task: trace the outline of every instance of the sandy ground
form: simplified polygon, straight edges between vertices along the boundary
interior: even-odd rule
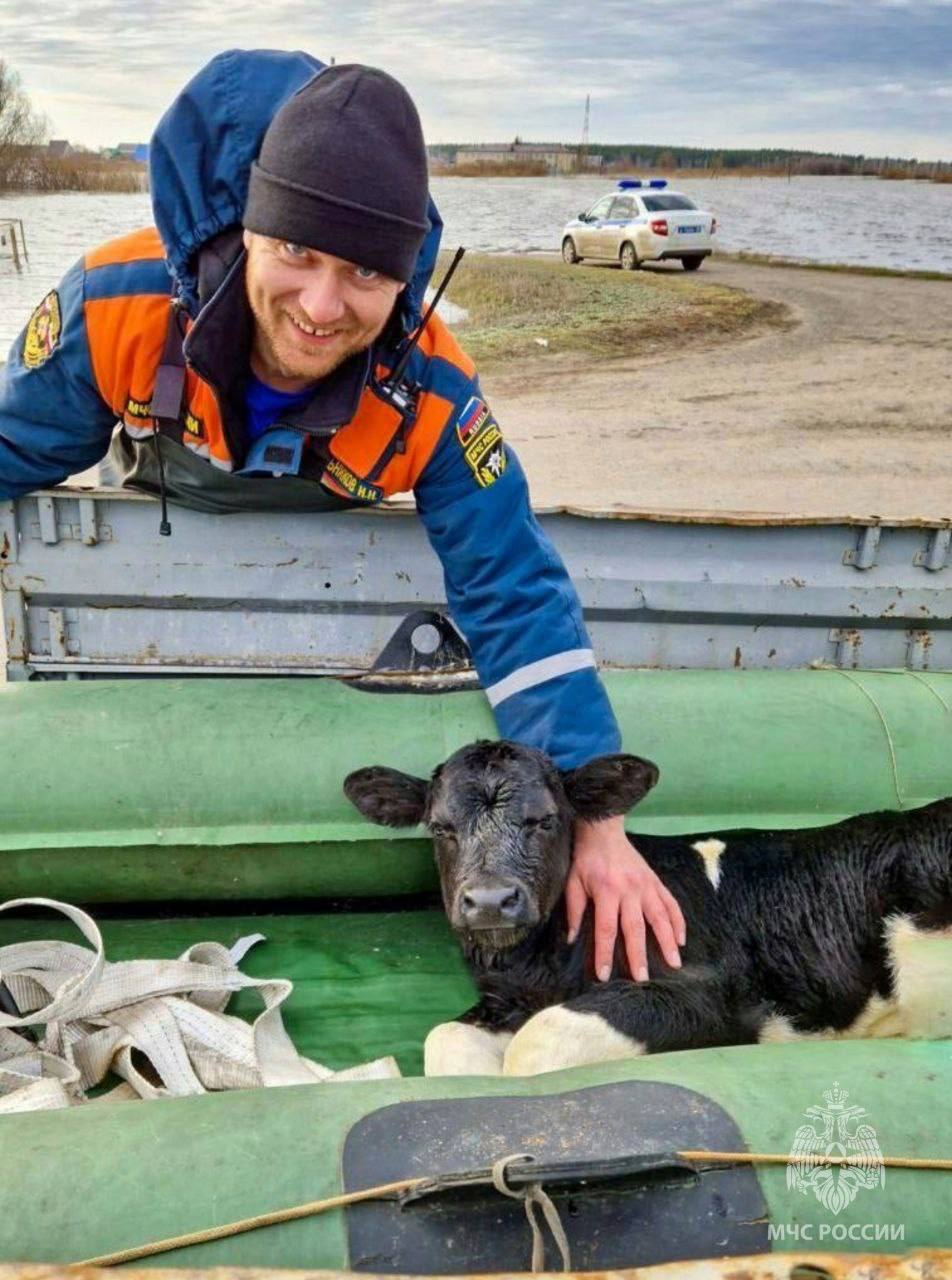
[[[656,343],[634,357],[594,363],[584,356],[549,354],[481,371],[482,386],[508,440],[516,447],[530,480],[534,504],[714,511],[735,510],[830,516],[952,518],[952,283],[760,266],[715,257],[688,281],[718,282],[787,306],[789,325],[762,329],[741,337],[666,348]],[[678,264],[645,268],[686,278]],[[95,469],[77,479],[94,483]]]
[[[614,507],[765,511],[808,514],[952,517],[952,283],[751,265],[726,259],[711,259],[694,278],[734,286],[787,305],[792,323],[738,339],[654,352],[594,365],[574,356],[550,356],[482,373],[483,387],[507,438],[516,446],[529,477],[535,504],[570,503]],[[682,274],[679,266],[648,268]]]

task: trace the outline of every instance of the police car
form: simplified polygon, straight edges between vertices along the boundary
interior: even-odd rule
[[[685,270],[696,270],[712,251],[716,220],[711,213],[701,210],[684,194],[668,190],[667,179],[620,179],[615,190],[599,199],[591,208],[566,225],[562,234],[561,249],[563,260],[570,265],[585,259],[603,259],[617,261],[625,271],[637,269],[643,262],[651,260],[680,259]]]

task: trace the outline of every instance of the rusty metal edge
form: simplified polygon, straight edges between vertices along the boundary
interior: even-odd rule
[[[671,508],[637,508],[620,505],[599,508],[576,503],[533,507],[536,515],[566,515],[595,520],[638,520],[661,523],[696,524],[766,527],[852,525],[891,528],[918,528],[941,529],[952,527],[952,515],[945,517],[928,516],[882,517],[876,514],[847,514],[787,513],[767,511],[703,510]],[[84,496],[122,501],[155,502],[153,497],[133,491],[87,486],[62,485],[46,490],[37,490],[31,496],[71,497]],[[416,506],[411,499],[389,500],[379,508],[360,508],[358,514],[384,516],[413,512]]]
[[[604,1280],[795,1280],[799,1277],[813,1277],[817,1280],[949,1280],[952,1276],[952,1249],[924,1249],[902,1255],[807,1252],[774,1253],[679,1262],[634,1269],[560,1273],[501,1272],[484,1277],[480,1280]],[[385,1276],[367,1272],[229,1267],[206,1268],[123,1269],[121,1275],[129,1280],[479,1280],[472,1276]],[[24,1264],[0,1265],[0,1280],[105,1280],[118,1274],[110,1269],[65,1265]]]

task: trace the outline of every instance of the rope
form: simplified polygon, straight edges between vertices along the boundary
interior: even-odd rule
[[[893,739],[888,723],[882,710],[876,700],[866,687],[852,673],[840,668],[831,668],[840,675],[846,678],[860,690],[872,705],[882,725],[889,750],[894,787],[900,811],[906,808],[902,794],[899,776],[898,764]]]
[[[907,671],[906,674],[912,677],[924,686],[939,702],[947,713],[952,714],[952,704],[948,703],[942,696],[919,672]]]
[[[523,1202],[532,1234],[532,1254],[531,1267],[533,1272],[545,1271],[545,1245],[541,1227],[536,1217],[536,1208],[540,1208],[561,1255],[563,1271],[571,1271],[571,1262],[569,1244],[556,1207],[540,1183],[531,1183],[520,1189],[511,1188],[505,1180],[506,1170],[510,1163],[517,1161],[534,1163],[533,1157],[526,1153],[508,1155],[495,1162],[492,1168],[492,1181],[496,1190],[506,1196]]]
[[[270,1212],[194,1232],[143,1244],[71,1264],[76,1267],[113,1266],[177,1249],[225,1238],[264,1227],[303,1218],[364,1201],[393,1197],[433,1180],[428,1177],[415,1177]],[[534,1215],[534,1206],[540,1206],[561,1253],[565,1271],[571,1270],[568,1242],[555,1206],[539,1184],[532,1184],[523,1191],[516,1191],[505,1183],[505,1168],[514,1160],[532,1160],[531,1156],[521,1153],[502,1158],[493,1165],[493,1186],[504,1195],[525,1201],[527,1214],[533,1234],[533,1271],[542,1270],[543,1260],[541,1232]],[[790,1153],[722,1152],[695,1150],[674,1152],[680,1159],[702,1163],[782,1165],[790,1163]],[[952,1172],[952,1159],[901,1157],[881,1157],[884,1167]],[[826,1164],[848,1164],[853,1157],[806,1154],[797,1158],[799,1163]]]

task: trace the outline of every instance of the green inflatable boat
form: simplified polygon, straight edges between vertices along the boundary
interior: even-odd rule
[[[428,1029],[465,1011],[474,994],[438,902],[429,846],[420,833],[375,829],[346,804],[340,782],[350,770],[377,762],[424,774],[457,747],[495,732],[481,692],[379,693],[326,679],[168,679],[10,683],[0,688],[0,899],[41,896],[81,904],[100,922],[108,960],[178,957],[196,942],[232,943],[251,932],[265,937],[240,963],[245,974],[293,980],[284,1022],[299,1052],[334,1069],[394,1054],[403,1078],[227,1091],[172,1099],[0,1116],[0,1262],[67,1264],[384,1184],[430,1180],[410,1199],[377,1199],[163,1252],[148,1264],[167,1268],[237,1266],[412,1274],[516,1272],[529,1270],[533,1242],[515,1160],[501,1174],[510,1196],[492,1184],[492,1168],[502,1157],[533,1154],[577,1270],[604,1270],[777,1252],[898,1253],[952,1246],[952,1172],[927,1162],[952,1160],[952,1040],[811,1041],[675,1053],[522,1079],[423,1079],[421,1046]],[[606,682],[628,746],[660,764],[662,782],[629,817],[630,831],[658,833],[819,825],[875,809],[908,809],[952,793],[952,674],[909,671],[742,670],[608,671]],[[829,1193],[831,1168],[788,1161],[810,1119],[847,1110],[862,1119],[877,1155],[838,1197]],[[78,939],[67,921],[23,910],[0,916],[0,947],[39,938]],[[952,937],[932,957],[937,993],[952,1017]],[[560,1266],[558,1235],[545,1228],[545,1266]],[[254,993],[242,991],[231,1008],[251,1014]]]

